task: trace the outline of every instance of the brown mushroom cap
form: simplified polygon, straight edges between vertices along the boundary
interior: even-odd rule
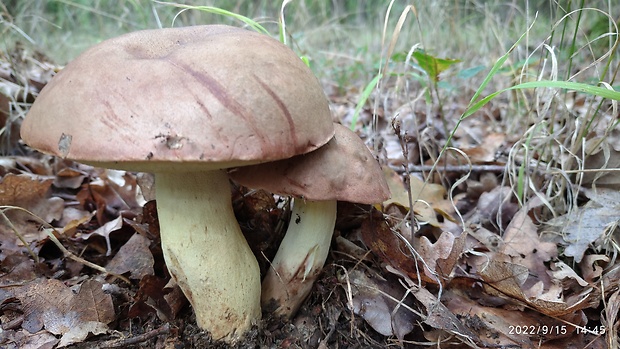
[[[287,47],[271,37],[239,28],[219,25],[138,31],[107,40],[89,49],[65,67],[42,91],[23,122],[20,134],[27,144],[46,153],[101,166],[156,172],[170,170],[157,165],[170,162],[192,164],[196,170],[204,169],[204,162],[218,163],[209,168],[219,168],[286,158],[311,151],[326,143],[333,135],[332,120],[327,100],[318,81],[307,66]]]
[[[261,189],[282,195],[290,195],[314,201],[335,200],[369,204],[377,203],[387,200],[390,195],[389,189],[380,166],[361,139],[354,132],[339,124],[334,124],[335,128],[334,138],[321,148],[310,153],[283,160],[233,169],[229,173],[233,180],[242,185],[252,188]]]

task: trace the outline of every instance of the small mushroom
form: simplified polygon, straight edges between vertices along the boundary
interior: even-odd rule
[[[311,290],[315,280],[320,273],[327,257],[335,225],[337,200],[357,203],[370,204],[382,202],[388,199],[390,194],[387,184],[380,166],[363,142],[357,135],[342,125],[335,124],[335,136],[327,144],[315,151],[289,159],[234,169],[228,173],[233,180],[247,187],[266,190],[281,195],[290,195],[295,197],[288,229],[263,282],[261,299],[263,307],[275,308],[275,315],[290,317],[294,315]]]
[[[260,276],[257,262],[241,232],[232,210],[229,178],[223,169],[291,157],[314,150],[329,141],[334,133],[329,106],[320,84],[305,64],[287,47],[271,37],[238,28],[217,25],[141,31],[128,34],[102,42],[86,51],[60,71],[42,91],[23,122],[21,133],[23,140],[32,147],[46,153],[96,166],[154,173],[163,252],[168,269],[193,306],[199,327],[209,331],[213,338],[235,342],[260,318]]]

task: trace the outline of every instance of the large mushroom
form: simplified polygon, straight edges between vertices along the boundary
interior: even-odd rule
[[[46,153],[96,166],[154,173],[163,252],[168,269],[193,306],[198,324],[215,338],[234,342],[260,318],[260,277],[257,263],[241,232],[232,210],[229,178],[223,169],[287,158],[314,150],[329,141],[334,133],[328,102],[318,81],[305,64],[287,47],[271,37],[238,28],[218,25],[141,31],[128,34],[105,41],[87,50],[58,73],[39,95],[23,123],[21,133],[23,140],[32,147]]]
[[[325,145],[316,151],[284,160],[234,169],[229,172],[233,180],[246,187],[261,189],[277,194],[295,196],[288,229],[262,283],[262,305],[273,309],[275,314],[289,318],[294,315],[311,290],[314,282],[322,269],[328,254],[336,219],[337,200],[366,204],[380,203],[388,199],[390,192],[380,166],[361,139],[354,133],[342,125],[335,124],[335,137]]]

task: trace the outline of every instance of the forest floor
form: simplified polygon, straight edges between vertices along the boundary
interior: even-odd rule
[[[418,73],[424,71],[430,83],[414,88],[409,85],[413,73],[391,66],[372,93],[321,76],[336,121],[351,126],[364,139],[381,164],[392,195],[389,200],[374,206],[340,202],[331,251],[324,268],[309,297],[291,320],[275,318],[265,308],[261,322],[235,347],[240,348],[572,348],[618,348],[617,328],[620,305],[620,268],[617,260],[620,193],[617,99],[620,94],[609,85],[610,96],[600,91],[565,88],[514,89],[472,109],[471,96],[477,89],[446,85],[438,76],[456,62],[427,55],[414,56]],[[178,287],[170,282],[161,251],[157,214],[148,175],[101,169],[37,153],[19,139],[19,124],[41,89],[61,68],[45,55],[18,46],[0,56],[0,116],[3,126],[0,193],[0,348],[227,348],[231,345],[214,341],[197,327],[193,310]],[[230,182],[234,212],[264,274],[285,230],[290,214],[286,199],[261,191],[253,191]],[[540,76],[548,69],[543,58],[536,65]],[[409,64],[410,58],[391,56],[397,64]],[[425,60],[444,66],[440,72],[424,64]],[[514,79],[514,70],[494,72]],[[474,70],[459,70],[463,78]]]

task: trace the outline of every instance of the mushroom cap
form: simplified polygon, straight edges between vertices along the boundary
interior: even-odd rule
[[[385,201],[390,197],[390,192],[381,167],[364,143],[357,135],[346,127],[335,123],[335,137],[322,147],[312,152],[284,160],[232,169],[229,174],[233,180],[242,185],[250,188],[263,189],[270,192],[282,195],[290,195],[314,201],[336,200],[367,204],[371,204]]]
[[[21,136],[28,145],[45,153],[101,166],[153,172],[170,170],[169,162],[186,164],[185,169],[220,168],[287,158],[314,150],[330,140],[334,132],[328,101],[317,78],[296,54],[278,41],[266,35],[225,25],[209,25],[138,31],[104,41],[92,47],[73,60],[46,85],[31,108],[21,127]]]

